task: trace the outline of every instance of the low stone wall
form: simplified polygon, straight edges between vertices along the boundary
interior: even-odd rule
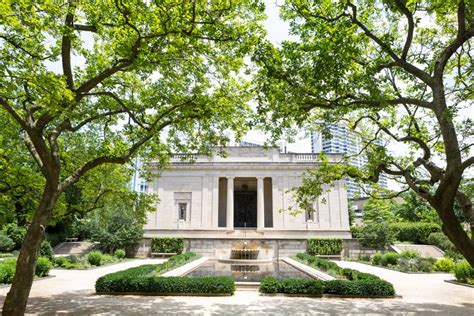
[[[306,240],[288,240],[270,239],[266,240],[234,239],[185,239],[185,245],[186,251],[192,251],[201,255],[221,259],[227,259],[231,257],[231,248],[242,248],[243,243],[247,242],[250,248],[258,248],[259,250],[258,259],[264,259],[284,257],[306,251]]]
[[[375,253],[380,250],[369,248],[363,247],[359,242],[357,239],[344,239],[343,242],[343,257],[349,258],[358,259],[362,257],[369,256],[369,257]]]
[[[260,249],[258,259],[274,259],[282,257],[287,257],[302,252],[306,252],[306,239],[226,239],[218,238],[214,239],[200,238],[186,238],[184,247],[186,252],[191,251],[210,258],[227,259],[231,258],[231,248],[242,248],[243,243],[247,242],[250,247],[254,247]],[[370,256],[380,250],[367,248],[363,247],[356,239],[343,239],[343,249],[342,256],[348,258],[359,258],[365,256]],[[144,238],[134,249],[129,252],[134,255],[138,257],[148,257],[151,251],[151,238]]]

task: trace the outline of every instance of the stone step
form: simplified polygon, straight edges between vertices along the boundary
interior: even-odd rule
[[[94,246],[94,243],[88,242],[62,242],[54,247],[54,251],[55,255],[72,255],[81,254],[88,251],[89,250]]]

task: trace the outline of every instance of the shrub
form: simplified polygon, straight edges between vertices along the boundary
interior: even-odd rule
[[[51,268],[52,268],[52,264],[48,257],[39,256],[37,260],[35,272],[35,275],[39,277],[47,276],[48,275]]]
[[[96,291],[106,293],[116,293],[139,292],[162,294],[176,293],[187,294],[223,294],[232,295],[235,290],[235,283],[232,278],[223,276],[205,277],[164,277],[140,275],[129,275],[125,274],[120,277],[111,277],[107,278],[107,276],[99,278],[96,283]]]
[[[2,234],[0,234],[0,252],[7,253],[11,251],[15,248],[15,243],[11,238],[6,235]]]
[[[334,294],[356,296],[391,296],[395,295],[395,291],[392,284],[386,281],[378,279],[379,280],[375,280],[358,280],[354,281],[338,280],[326,281],[324,284],[324,293],[330,294]]]
[[[0,263],[0,283],[6,284],[10,284],[15,274],[17,261],[16,258],[10,258],[12,259],[7,259],[1,262]]]
[[[364,273],[357,270],[346,268],[342,269],[342,273],[341,276],[343,276],[347,279],[352,281],[359,280],[380,280],[380,278],[374,275],[368,273]]]
[[[306,253],[298,253],[296,256],[297,259],[306,264],[310,266],[320,270],[328,273],[330,275],[333,270],[333,274],[337,275],[341,269],[337,264],[331,261],[313,256]]]
[[[474,284],[474,268],[470,266],[470,264],[465,260],[456,263],[454,267],[454,273],[457,280],[464,283]]]
[[[434,267],[435,271],[448,272],[452,271],[454,267],[454,261],[449,258],[442,257],[444,258],[442,258],[437,259],[434,263]]]
[[[418,258],[416,265],[416,267],[417,271],[422,272],[432,272],[434,268],[433,265],[435,261],[435,259],[431,258]]]
[[[383,249],[394,242],[394,235],[392,229],[385,223],[372,223],[362,227],[357,233],[357,237],[360,243],[365,247],[379,249]]]
[[[65,265],[68,261],[66,257],[62,256],[55,256],[53,260],[53,265],[57,267],[64,267]]]
[[[392,252],[387,252],[382,256],[381,263],[382,266],[395,265],[396,265],[398,260],[400,256],[398,253]]]
[[[118,249],[114,252],[114,256],[119,259],[121,259],[125,258],[126,253],[124,249]]]
[[[276,279],[272,277],[267,276],[261,279],[260,283],[259,292],[264,293],[276,293],[280,292],[280,282]]]
[[[380,265],[381,263],[382,258],[382,254],[378,252],[374,254],[371,259],[372,264],[376,265]]]
[[[51,245],[48,240],[43,240],[41,244],[39,252],[39,256],[47,257],[50,261],[52,261],[54,257],[54,251]]]
[[[439,248],[444,251],[446,256],[457,259],[459,259],[464,258],[460,254],[456,248],[445,234],[441,232],[437,232],[435,233],[431,233],[428,237],[426,241],[427,244],[433,245]]]
[[[96,266],[100,266],[102,263],[103,254],[99,251],[92,251],[88,253],[87,258],[88,261],[91,265]]]
[[[153,238],[152,241],[152,252],[161,253],[174,253],[181,254],[183,251],[184,246],[184,242],[183,238],[173,238],[164,237],[160,238]]]
[[[419,257],[420,257],[420,253],[418,251],[414,250],[406,250],[401,252],[400,256],[407,259],[413,259]]]
[[[361,276],[366,275],[367,278],[363,278],[351,281],[347,280],[341,280],[325,281],[303,279],[291,278],[280,281],[270,277],[262,278],[259,291],[263,293],[275,293],[302,294],[321,295],[322,293],[343,295],[360,296],[392,296],[396,294],[392,284],[386,281],[380,279],[374,276],[368,277],[366,273],[361,273]],[[351,274],[356,275],[358,271],[352,270]]]
[[[323,282],[318,280],[305,279],[301,278],[287,278],[280,282],[280,292],[288,294],[300,294],[321,295],[323,292]]]
[[[188,252],[190,253],[185,253],[180,255],[174,256],[167,261],[163,263],[158,265],[155,270],[156,275],[157,274],[161,274],[165,272],[173,269],[176,267],[183,265],[196,259],[200,256],[192,252]]]
[[[122,214],[114,214],[106,225],[99,225],[94,229],[96,229],[92,234],[92,241],[96,241],[100,243],[100,246],[103,251],[112,253],[117,249],[131,247],[138,243],[143,237],[144,232],[143,227],[143,223],[133,216]],[[95,223],[90,223],[91,225],[95,225]]]
[[[429,235],[433,233],[441,232],[441,228],[438,224],[434,223],[426,223],[414,222],[416,223],[408,222],[402,222],[398,223],[394,223],[389,226],[394,231],[396,240],[400,241],[404,241],[411,242],[417,244],[423,243],[427,243]]]
[[[2,231],[3,229],[4,234],[8,236],[15,244],[14,250],[15,249],[20,249],[21,246],[26,235],[26,228],[24,227],[19,226],[15,223],[11,223],[4,225]]]
[[[68,233],[62,232],[59,233],[46,233],[45,238],[45,240],[48,240],[51,245],[52,246],[54,247],[60,243],[65,241]]]
[[[342,239],[307,239],[307,253],[311,255],[339,255],[343,249],[342,244]]]

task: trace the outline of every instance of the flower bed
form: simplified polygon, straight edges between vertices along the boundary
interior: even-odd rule
[[[105,254],[99,251],[92,251],[88,253],[81,255],[58,256],[53,259],[53,265],[55,268],[74,269],[88,269],[95,266],[95,267],[100,266],[107,264],[121,262],[125,260],[125,256],[124,251],[119,249],[113,255],[109,254]]]
[[[158,275],[176,268],[199,258],[195,253],[185,253],[174,257],[161,264],[154,264],[144,265],[105,275],[96,281],[96,292],[102,294],[131,294],[168,295],[172,294],[187,295],[232,295],[235,290],[235,283],[233,279],[228,277],[163,277]]]
[[[398,271],[408,273],[410,272],[415,273],[425,272],[423,273],[436,272],[452,272],[454,267],[455,263],[452,259],[443,257],[443,258],[436,259],[428,257],[422,257],[415,251],[405,251],[400,254],[393,252],[388,252],[383,254],[379,253],[374,254],[370,259],[370,261],[361,261],[364,263],[368,263],[377,266],[384,267]]]
[[[340,279],[329,281],[294,279],[288,279],[281,281],[271,278],[264,278],[261,283],[259,292],[266,293],[305,294],[314,295],[330,294],[335,295],[362,297],[391,297],[395,295],[395,291],[392,284],[374,275],[351,269],[339,267],[336,263],[304,253],[298,253],[294,259],[309,266],[333,275]]]

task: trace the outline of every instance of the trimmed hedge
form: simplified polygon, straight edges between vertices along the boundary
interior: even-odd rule
[[[232,295],[235,290],[235,283],[233,279],[229,277],[162,277],[156,275],[170,270],[194,260],[199,257],[194,253],[185,253],[171,258],[162,264],[144,265],[113,273],[103,276],[96,281],[96,291],[106,293],[122,293],[139,292],[144,293],[167,294],[177,293],[186,294],[207,294]]]
[[[386,281],[379,279],[373,279],[371,280],[357,280],[353,281],[341,280],[336,280],[328,281],[324,282],[324,293],[329,294],[333,294],[355,296],[391,296],[395,295],[395,291],[393,285]]]
[[[264,293],[274,293],[297,294],[315,295],[332,294],[354,296],[382,296],[386,297],[395,295],[395,291],[392,284],[386,281],[376,278],[360,279],[352,281],[348,280],[337,280],[329,281],[313,280],[294,278],[290,278],[280,281],[271,277],[266,277],[261,280],[259,292]]]
[[[351,232],[354,238],[360,239],[360,241],[364,246],[378,248],[384,248],[385,245],[378,243],[379,239],[385,239],[385,234],[394,235],[395,240],[406,242],[411,242],[417,244],[430,244],[429,237],[432,233],[441,233],[441,228],[438,224],[434,223],[404,222],[400,222],[398,223],[392,223],[388,225],[384,224],[373,224],[365,226],[355,226],[351,227]],[[383,228],[378,230],[373,228]],[[389,242],[390,238],[386,240]]]
[[[152,252],[159,253],[175,253],[180,254],[183,252],[184,246],[184,239],[182,238],[162,237],[160,238],[153,238],[152,240],[152,244],[151,246]]]
[[[366,273],[361,272],[357,270],[346,268],[341,268],[335,263],[331,261],[313,256],[306,253],[298,253],[295,259],[309,266],[325,272],[330,274],[334,276],[339,276],[351,281],[364,280],[381,280],[380,278],[372,274]]]
[[[134,292],[143,293],[166,294],[213,294],[232,295],[235,290],[235,283],[232,278],[223,276],[217,277],[166,277],[139,275],[137,276],[129,276],[114,280],[99,278],[96,283],[96,291],[106,293],[129,293]]]
[[[324,259],[305,253],[299,253],[296,255],[296,259],[308,265],[316,268],[325,272],[328,272],[330,274],[339,274],[339,270],[341,270],[341,268],[335,263],[331,261]]]
[[[313,239],[307,239],[307,253],[311,255],[340,255],[343,248],[342,243],[342,239]]]
[[[412,242],[416,244],[427,243],[429,235],[433,233],[441,232],[441,226],[435,223],[423,223],[401,222],[403,223],[390,224],[391,229],[395,232],[395,236],[398,241],[405,241]]]

